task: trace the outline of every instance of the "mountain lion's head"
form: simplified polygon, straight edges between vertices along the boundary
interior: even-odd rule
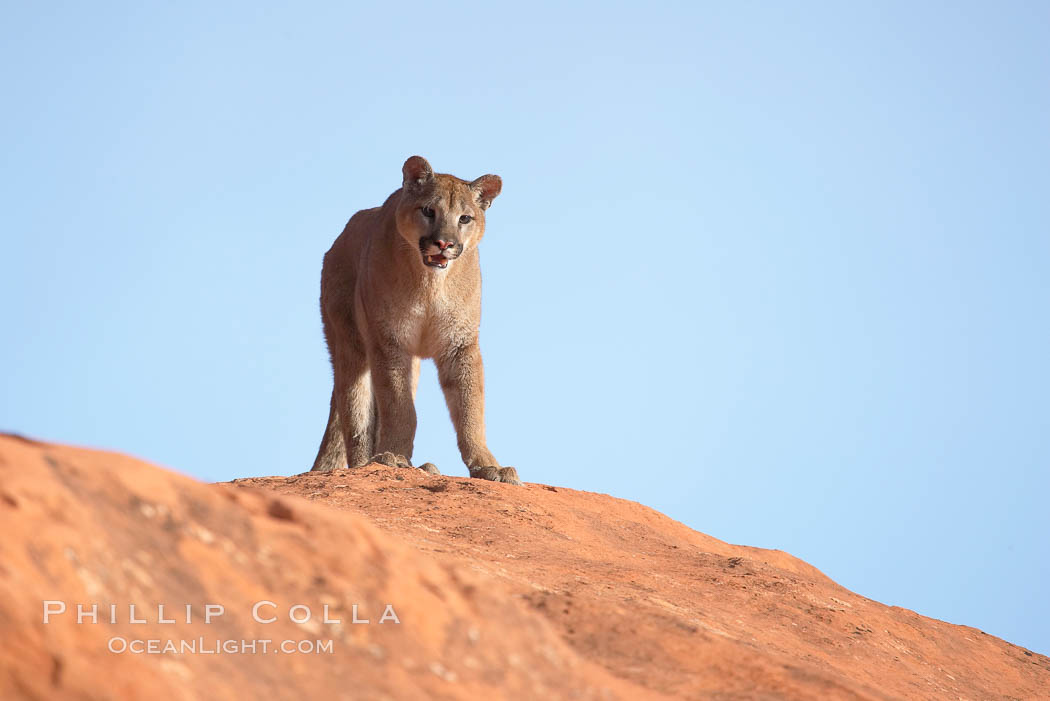
[[[410,245],[418,247],[423,265],[436,271],[447,269],[453,261],[481,240],[485,229],[485,211],[501,190],[501,180],[499,176],[488,174],[469,182],[447,174],[435,174],[427,161],[419,156],[411,156],[404,164],[401,197],[397,210],[397,226],[400,234]]]

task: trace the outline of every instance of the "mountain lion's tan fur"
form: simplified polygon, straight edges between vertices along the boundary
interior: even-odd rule
[[[488,174],[470,183],[450,175],[435,174],[425,159],[414,155],[403,165],[403,184],[381,207],[356,212],[324,258],[321,285],[321,315],[334,373],[334,384],[327,427],[312,469],[322,471],[368,464],[376,454],[391,453],[384,461],[410,464],[417,421],[414,404],[421,357],[434,359],[455,429],[462,458],[473,477],[520,484],[514,467],[501,467],[487,447],[485,439],[483,373],[478,338],[481,307],[481,278],[477,246],[485,231],[485,212],[502,187],[500,177]]]

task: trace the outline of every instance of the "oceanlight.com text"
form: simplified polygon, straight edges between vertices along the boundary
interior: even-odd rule
[[[143,639],[115,636],[109,639],[107,646],[109,652],[116,654],[334,654],[334,645],[332,639],[320,640],[302,639],[298,640],[246,639],[235,640],[211,639],[203,637],[192,639]]]

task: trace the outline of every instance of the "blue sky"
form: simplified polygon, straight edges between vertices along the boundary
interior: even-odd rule
[[[1050,196],[1050,6],[1040,3],[594,3],[332,5],[327,4],[149,3],[4,5],[0,26],[3,224],[0,429],[132,453],[208,481],[309,469],[327,416],[330,374],[316,307],[321,257],[354,210],[377,205],[400,184],[401,163],[418,152],[440,170],[471,178],[492,171],[504,177],[482,248],[485,291],[483,332],[490,448],[525,479],[608,493],[641,502],[726,541],[789,550],[856,592],[1050,652],[1048,469],[1050,465]],[[426,364],[421,385],[415,458],[465,476],[432,365]]]

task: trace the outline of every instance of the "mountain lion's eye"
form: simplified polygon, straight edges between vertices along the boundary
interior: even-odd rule
[[[459,219],[460,224],[466,224],[473,220],[473,217],[468,215],[462,215]]]
[[[421,211],[424,217],[429,218],[433,218],[435,214],[434,210],[430,206],[421,207]]]

